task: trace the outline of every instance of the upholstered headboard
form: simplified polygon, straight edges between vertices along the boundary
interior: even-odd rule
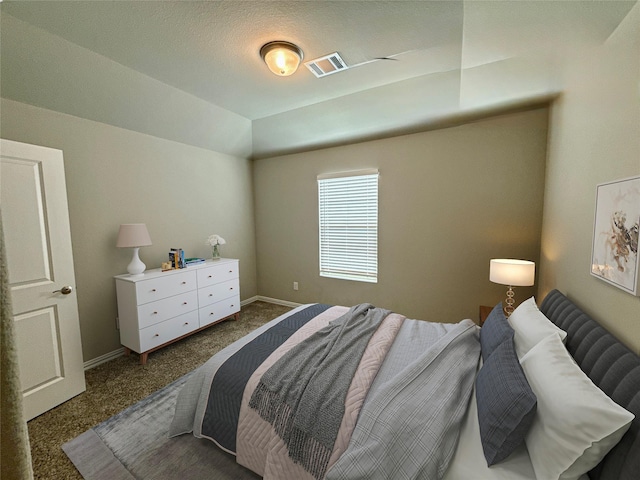
[[[634,414],[635,418],[625,436],[589,474],[592,480],[637,480],[640,476],[640,357],[633,353],[596,322],[573,304],[570,300],[557,290],[553,290],[546,296],[539,309],[556,325],[567,332],[566,347],[581,368],[595,384],[617,403]]]

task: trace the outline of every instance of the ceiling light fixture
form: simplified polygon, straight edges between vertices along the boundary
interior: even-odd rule
[[[275,74],[279,76],[288,76],[295,73],[303,57],[303,52],[299,47],[292,43],[284,41],[274,41],[263,45],[260,51],[260,55],[270,70]]]

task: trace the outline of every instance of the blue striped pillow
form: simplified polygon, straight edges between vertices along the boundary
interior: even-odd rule
[[[476,397],[480,435],[484,453],[489,467],[505,459],[522,443],[533,422],[537,407],[537,399],[528,382],[516,355],[513,336],[496,347],[484,363],[476,378]]]
[[[504,314],[502,307],[502,303],[498,303],[493,309],[483,324],[480,333],[481,350],[483,361],[486,361],[493,351],[506,340],[514,337],[514,331]]]

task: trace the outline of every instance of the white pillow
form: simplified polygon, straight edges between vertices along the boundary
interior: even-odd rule
[[[553,323],[538,309],[534,297],[532,297],[519,305],[508,318],[509,323],[515,332],[514,340],[517,355],[520,360],[530,349],[552,333],[557,333],[564,343],[567,333],[558,327]]]
[[[520,362],[531,387],[537,398],[537,413],[525,441],[537,479],[576,479],[596,466],[601,460],[620,440],[629,427],[634,415],[618,405],[596,386],[579,367],[567,351],[557,334],[552,334],[534,346]]]

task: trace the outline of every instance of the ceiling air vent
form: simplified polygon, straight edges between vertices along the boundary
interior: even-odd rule
[[[349,68],[337,52],[335,52],[330,54],[310,61],[305,63],[306,67],[317,77],[319,78],[345,70]]]

